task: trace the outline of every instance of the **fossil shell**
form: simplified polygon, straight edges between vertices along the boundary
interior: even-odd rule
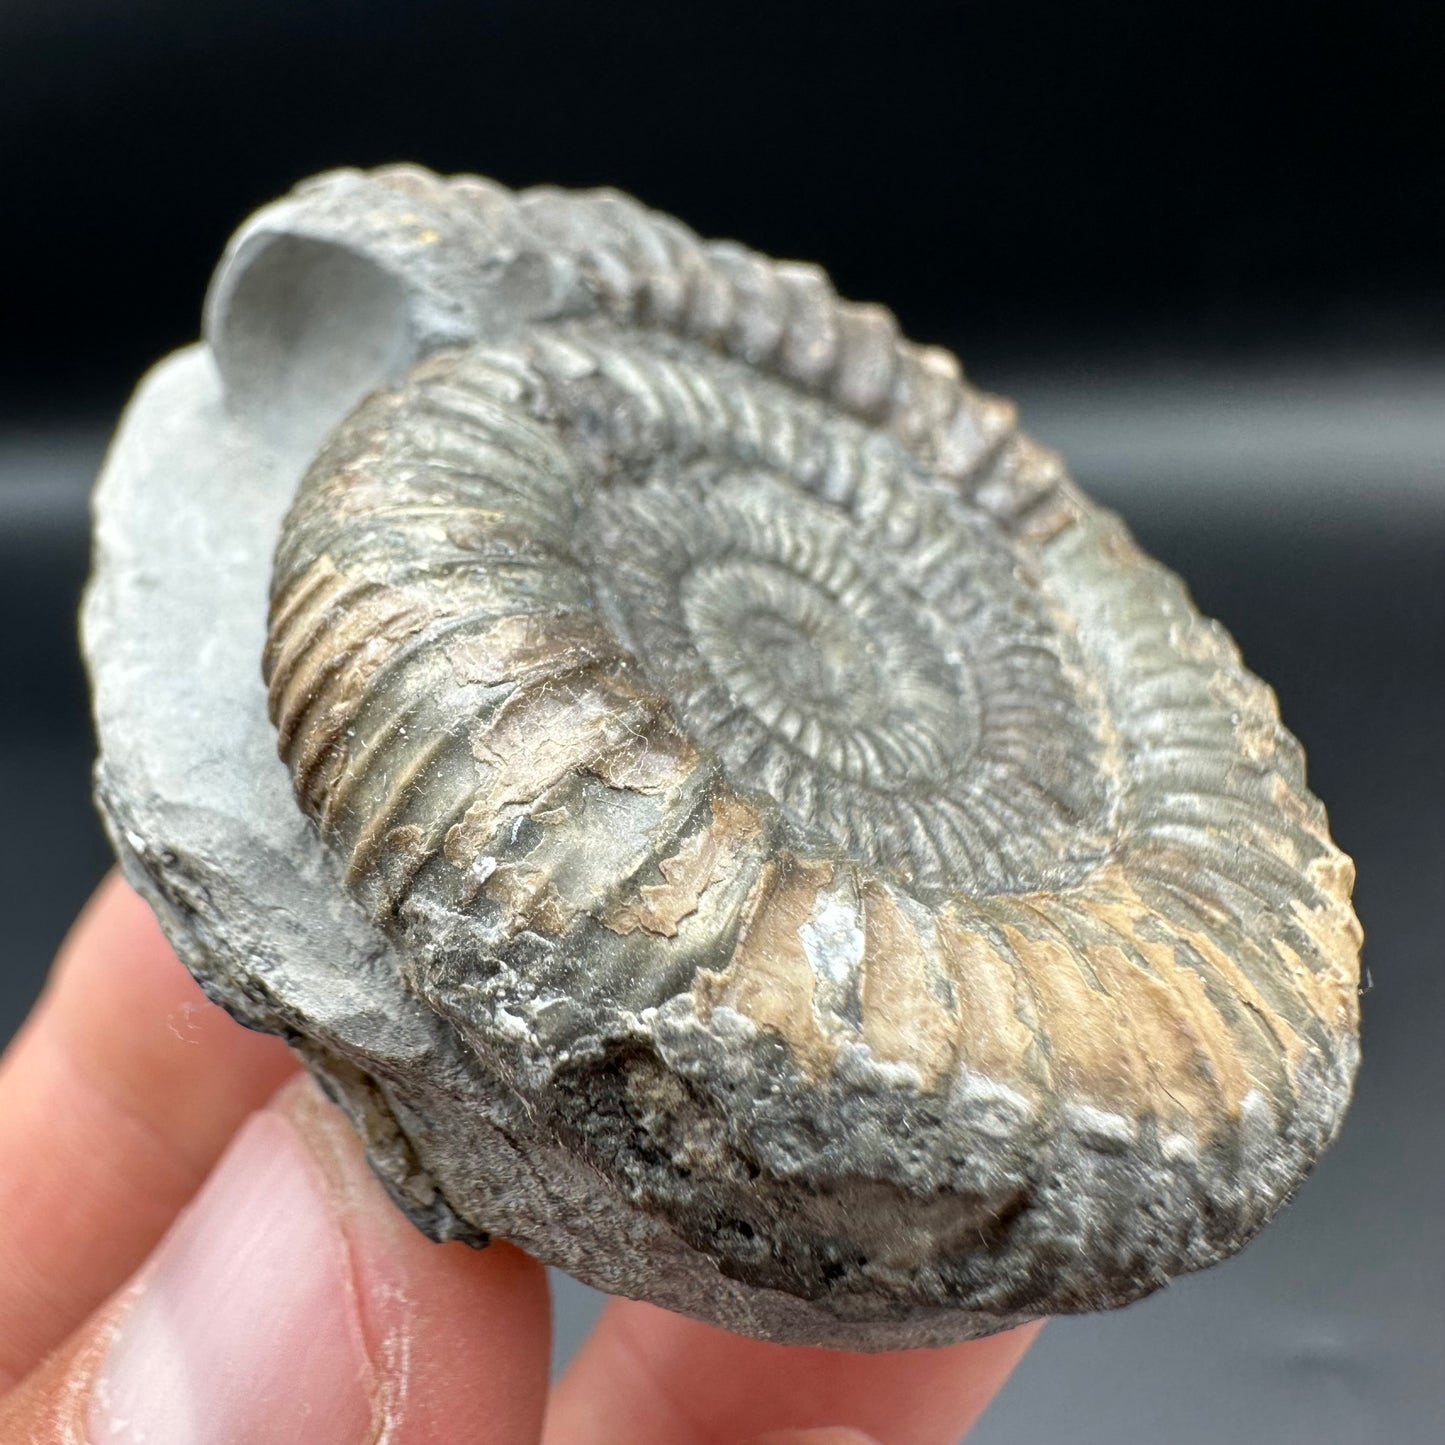
[[[1352,871],[1305,786],[1302,752],[1226,634],[1014,425],[1013,408],[968,386],[951,355],[904,341],[886,310],[839,301],[822,272],[710,241],[616,193],[527,192],[404,169],[311,182],[280,222],[243,231],[211,297],[212,339],[235,406],[315,454],[280,532],[264,661],[271,720],[296,793],[354,896],[396,948],[406,989],[453,1029],[519,1112],[627,1215],[668,1230],[703,1267],[766,1299],[805,1301],[808,1326],[765,1307],[741,1327],[776,1336],[875,1345],[985,1333],[1036,1315],[1116,1306],[1235,1251],[1270,1218],[1338,1129],[1356,1065],[1358,926],[1349,904]],[[356,374],[296,364],[305,340],[278,335],[273,293],[301,247],[318,247],[310,294],[340,267]],[[461,1205],[449,1204],[478,1231],[497,1228],[484,1201]],[[547,1257],[546,1230],[503,1225]],[[679,1302],[641,1278],[628,1291]]]

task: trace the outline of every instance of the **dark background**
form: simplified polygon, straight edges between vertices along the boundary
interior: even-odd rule
[[[1436,3],[1039,3],[752,4],[301,0],[10,0],[0,5],[0,871],[9,939],[0,961],[0,1039],[23,1017],[62,929],[108,859],[87,799],[91,739],[72,621],[85,566],[85,492],[127,391],[153,359],[196,336],[203,286],[227,235],[248,211],[315,169],[400,159],[489,174],[507,183],[616,184],[712,233],[827,264],[845,295],[889,302],[913,336],[954,346],[977,382],[1017,398],[1027,427],[1065,452],[1084,487],[1126,513],[1146,546],[1186,575],[1203,610],[1223,618],[1305,742],[1338,839],[1359,861],[1358,905],[1367,930],[1366,1065],[1347,1132],[1287,1214],[1241,1258],[1117,1316],[1053,1324],[975,1436],[979,1442],[1437,1441],[1445,1347],[1445,1128],[1445,968],[1445,6]],[[576,1340],[592,1298],[562,1284],[559,1350]]]

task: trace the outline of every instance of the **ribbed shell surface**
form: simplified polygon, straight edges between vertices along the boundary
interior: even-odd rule
[[[506,1082],[640,1209],[662,1215],[728,1276],[818,1300],[855,1319],[933,1309],[1015,1318],[1122,1303],[1240,1247],[1279,1206],[1338,1128],[1356,1063],[1358,926],[1349,904],[1352,879],[1267,687],[1245,670],[1229,637],[1014,425],[1012,407],[973,391],[949,355],[903,341],[887,311],[839,301],[821,272],[710,242],[616,194],[523,193],[404,170],[366,179],[420,248],[473,257],[476,309],[527,290],[517,317],[463,344],[439,344],[399,385],[371,395],[331,434],[305,476],[277,551],[265,672],[282,758],[349,886],[407,958],[408,984],[482,1051],[505,1058]]]

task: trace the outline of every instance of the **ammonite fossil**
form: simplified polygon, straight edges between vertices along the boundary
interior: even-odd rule
[[[137,399],[103,481],[87,628],[103,751],[98,790],[120,853],[204,985],[242,1019],[288,1036],[350,1112],[398,1203],[435,1237],[508,1237],[587,1280],[765,1337],[877,1349],[978,1335],[1039,1315],[1117,1306],[1238,1249],[1272,1216],[1338,1129],[1356,1065],[1358,927],[1349,904],[1352,871],[1305,786],[1302,753],[1225,633],[1015,426],[1013,408],[970,388],[950,355],[904,341],[887,311],[838,300],[822,272],[709,241],[615,193],[568,194],[398,169],[322,176],[252,220],[233,242],[209,297],[208,343],[164,364]]]

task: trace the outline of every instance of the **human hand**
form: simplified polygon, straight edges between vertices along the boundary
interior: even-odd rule
[[[430,1243],[400,1215],[370,1172],[350,1126],[301,1073],[280,1041],[245,1031],[207,1001],[170,950],[143,901],[114,877],[92,899],[64,946],[45,994],[0,1064],[0,1441],[5,1445],[448,1445],[717,1445],[750,1440],[780,1445],[947,1445],[965,1433],[1028,1345],[1034,1328],[938,1350],[866,1356],[753,1342],[643,1304],[613,1300],[564,1378],[548,1394],[549,1302],[543,1267],[506,1243],[480,1251]]]

